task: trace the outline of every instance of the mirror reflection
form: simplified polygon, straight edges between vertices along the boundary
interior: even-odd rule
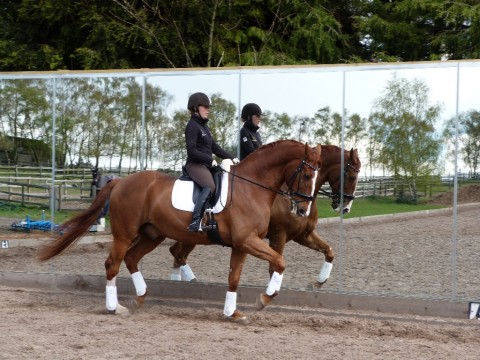
[[[178,177],[187,158],[184,131],[190,117],[187,107],[189,95],[203,91],[210,99],[209,127],[219,146],[239,158],[242,107],[248,103],[258,104],[262,111],[258,130],[264,145],[287,138],[322,147],[322,166],[317,184],[318,194],[314,206],[318,223],[299,225],[289,212],[289,203],[278,204],[265,242],[285,256],[286,267],[281,287],[321,291],[342,291],[388,295],[442,298],[471,298],[478,292],[473,271],[475,260],[474,241],[480,234],[472,219],[479,216],[478,136],[480,127],[475,95],[478,91],[480,72],[478,62],[405,64],[363,64],[358,66],[261,68],[223,70],[157,71],[122,73],[53,75],[35,74],[30,77],[1,74],[0,92],[2,129],[2,200],[25,201],[25,191],[29,193],[28,202],[43,202],[49,219],[51,209],[55,211],[53,219],[62,219],[61,213],[86,208],[94,199],[101,176],[108,180],[144,170],[157,170]],[[137,266],[146,279],[177,279],[226,284],[230,265],[230,248],[221,246],[198,246],[182,255],[189,267],[178,268],[170,251],[175,241],[168,239],[160,244],[153,244]],[[105,231],[90,232],[87,237],[99,242],[70,250],[46,263],[36,263],[23,270],[65,273],[72,272],[71,264],[78,264],[75,273],[104,275],[109,246],[109,217],[106,213]],[[272,271],[266,261],[247,256],[239,285],[267,286]],[[123,264],[118,275],[129,277],[129,272]],[[56,164],[54,181],[51,174],[52,163]],[[43,169],[41,174],[33,174],[34,167]],[[23,184],[39,187],[35,191]]]

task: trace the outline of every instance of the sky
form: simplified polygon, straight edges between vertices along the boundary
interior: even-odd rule
[[[27,73],[0,73],[0,78],[25,78],[33,76],[37,78],[87,77],[98,76],[120,77],[133,76],[141,84],[145,81],[161,88],[172,96],[172,101],[166,112],[172,115],[177,110],[185,110],[189,95],[195,92],[203,92],[209,95],[216,93],[235,104],[239,113],[245,103],[254,102],[260,105],[262,109],[275,113],[286,113],[292,117],[297,116],[312,117],[318,109],[329,106],[332,112],[342,113],[343,106],[349,114],[356,113],[363,117],[368,117],[376,99],[382,96],[388,81],[392,79],[394,73],[403,78],[424,80],[430,90],[430,104],[442,105],[442,114],[436,129],[441,132],[444,121],[453,117],[459,112],[480,108],[478,94],[480,94],[480,61],[442,61],[438,62],[393,63],[338,65],[255,67],[205,69],[144,69],[120,71],[113,70],[102,72],[55,72]],[[447,172],[453,172],[453,163],[448,163]],[[460,163],[459,170],[465,170]]]
[[[245,103],[254,102],[260,105],[262,109],[277,113],[287,113],[291,116],[303,116],[312,117],[318,109],[329,106],[332,112],[342,113],[343,104],[350,114],[355,113],[368,118],[376,99],[382,96],[388,81],[392,79],[394,74],[401,78],[423,80],[430,89],[430,105],[441,105],[442,112],[439,121],[436,125],[437,131],[442,132],[444,121],[456,116],[458,99],[458,112],[480,108],[478,96],[480,92],[480,62],[443,62],[364,64],[357,65],[257,68],[246,68],[227,70],[192,71],[176,72],[147,77],[148,82],[160,87],[174,97],[168,110],[172,115],[174,110],[185,110],[188,98],[191,93],[200,91],[210,95],[221,92],[222,97],[236,103],[238,112]],[[454,173],[454,163],[450,160],[446,165],[446,173]],[[459,171],[467,171],[460,160]]]

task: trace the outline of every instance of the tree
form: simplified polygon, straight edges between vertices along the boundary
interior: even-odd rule
[[[435,0],[401,0],[395,1],[374,0],[363,2],[360,15],[356,17],[356,28],[364,48],[365,58],[374,61],[413,61],[451,59],[467,59],[478,58],[480,54],[480,3],[476,0],[451,1]]]
[[[441,109],[439,105],[430,105],[428,97],[429,89],[423,81],[416,79],[410,81],[404,78],[398,78],[396,74],[389,80],[384,91],[385,95],[376,100],[372,113],[369,118],[371,136],[378,147],[378,152],[374,159],[392,173],[395,178],[407,180],[411,199],[417,199],[417,182],[423,177],[430,175],[436,170],[440,152],[440,140],[435,132],[435,125],[439,117]]]
[[[233,154],[236,153],[236,149],[238,145],[238,128],[236,114],[236,106],[231,102],[222,98],[220,93],[215,93],[210,96],[212,105],[210,115],[209,114],[210,120],[208,124],[214,138],[219,145],[224,149],[229,151]]]
[[[331,113],[329,106],[317,110],[311,122],[315,127],[314,133],[318,142],[324,144],[334,144],[340,146],[342,145],[342,115],[338,113]],[[367,136],[366,119],[362,118],[357,114],[348,115],[348,111],[345,111],[344,136],[344,142],[343,146],[346,148],[352,148],[357,147],[360,142]]]
[[[480,112],[476,110],[471,110],[466,112],[461,113],[458,118],[458,136],[462,145],[461,152],[463,155],[463,160],[473,174],[477,174],[480,163]],[[443,135],[449,140],[453,140],[455,132],[455,124],[457,119],[453,118],[448,121]]]

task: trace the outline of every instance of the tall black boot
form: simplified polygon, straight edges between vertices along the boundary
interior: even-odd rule
[[[201,223],[210,195],[210,187],[204,187],[201,191],[196,201],[193,212],[191,225],[188,226],[188,231],[193,232],[197,232],[201,231]]]

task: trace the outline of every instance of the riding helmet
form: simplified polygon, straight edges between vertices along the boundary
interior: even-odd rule
[[[262,111],[259,105],[258,105],[254,103],[248,103],[242,108],[241,117],[244,121],[245,120],[249,119],[249,117],[255,115],[260,116],[262,115]]]
[[[192,94],[189,98],[188,102],[187,109],[193,111],[197,111],[199,105],[210,107],[211,103],[209,98],[206,94],[199,92]]]

